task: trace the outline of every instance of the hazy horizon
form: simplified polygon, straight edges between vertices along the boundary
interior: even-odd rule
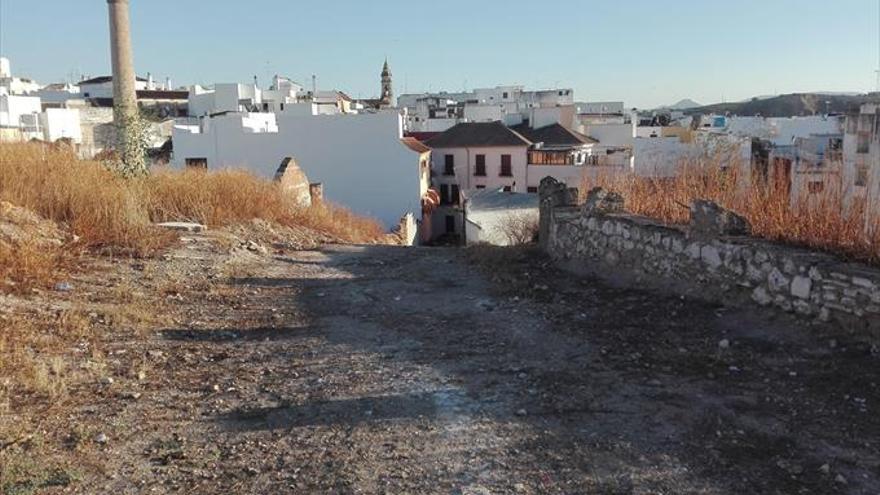
[[[713,2],[686,0],[669,6],[640,0],[617,4],[584,5],[573,0],[544,1],[539,12],[531,4],[449,1],[441,8],[394,0],[367,4],[348,0],[329,4],[298,6],[279,0],[252,2],[248,13],[229,0],[131,1],[135,66],[140,76],[150,72],[160,82],[170,75],[175,86],[221,82],[250,82],[255,74],[264,88],[276,72],[308,85],[312,74],[317,74],[319,88],[336,88],[356,97],[375,97],[379,92],[379,72],[386,55],[392,68],[395,94],[445,90],[450,92],[502,85],[523,85],[529,89],[574,88],[577,101],[622,100],[629,106],[651,108],[688,99],[704,104],[739,101],[758,96],[803,92],[867,92],[875,90],[878,61],[878,2],[874,0],[844,0],[834,3],[834,11],[850,13],[845,23],[829,23],[827,2],[743,0],[732,7]],[[11,60],[13,74],[48,83],[110,73],[106,3],[45,0],[37,6],[25,0],[0,0],[0,53]],[[46,11],[65,24],[47,20]]]

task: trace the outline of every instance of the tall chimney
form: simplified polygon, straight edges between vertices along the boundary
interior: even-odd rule
[[[136,91],[136,78],[133,63],[129,16],[129,0],[107,0],[109,9],[110,34],[114,103],[114,119],[119,135],[117,139],[119,145],[123,163],[129,171],[140,173],[146,171],[144,157],[140,149],[140,139],[134,135],[137,131],[134,121],[138,115]]]
[[[109,11],[114,98],[114,105],[117,110],[116,120],[117,124],[122,124],[123,117],[135,115],[137,110],[136,91],[136,83],[131,44],[129,14],[129,0],[108,0]]]

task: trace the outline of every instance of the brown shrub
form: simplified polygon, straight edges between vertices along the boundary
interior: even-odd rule
[[[12,245],[0,240],[0,282],[2,282],[2,291],[25,293],[34,288],[49,288],[62,277],[62,271],[66,265],[67,257],[60,247],[34,244],[29,242]]]
[[[689,220],[688,204],[695,199],[711,200],[742,215],[751,223],[753,235],[775,241],[822,250],[869,263],[880,263],[880,218],[873,229],[867,229],[865,202],[857,201],[847,205],[843,194],[834,187],[820,193],[800,195],[809,199],[792,205],[787,187],[774,185],[757,178],[747,178],[738,171],[741,167],[722,167],[710,158],[707,163],[682,163],[675,178],[648,178],[628,174],[584,176],[581,185],[582,192],[598,186],[620,193],[625,197],[627,211],[673,224],[686,224]]]
[[[70,149],[34,143],[22,144],[5,143],[0,146],[0,199],[29,209],[68,228],[84,247],[133,255],[147,255],[170,244],[175,236],[155,227],[152,223],[166,221],[196,221],[216,228],[249,221],[256,218],[289,226],[304,226],[330,235],[342,242],[374,242],[384,237],[384,230],[378,222],[364,218],[337,206],[325,205],[308,208],[297,207],[275,182],[261,179],[247,172],[230,170],[213,172],[159,170],[144,178],[123,179],[96,161],[78,160]]]
[[[167,245],[172,239],[152,226],[146,211],[141,205],[136,184],[126,181],[97,162],[78,160],[70,149],[34,144],[5,144],[0,145],[0,199],[29,209],[66,227],[79,237],[83,246],[139,254],[146,254]]]

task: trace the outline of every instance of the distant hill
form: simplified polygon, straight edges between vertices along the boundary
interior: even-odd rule
[[[683,99],[676,103],[675,104],[661,107],[657,110],[663,109],[664,110],[688,110],[694,108],[701,107],[702,105],[690,99]]]
[[[686,113],[691,114],[707,114],[711,113],[724,114],[728,113],[741,116],[785,117],[811,115],[829,113],[847,113],[857,111],[863,103],[880,103],[880,93],[862,94],[840,93],[796,93],[769,97],[757,97],[746,101],[708,105],[695,108],[688,109]]]

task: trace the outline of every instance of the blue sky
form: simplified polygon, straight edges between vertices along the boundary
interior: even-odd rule
[[[531,88],[562,86],[575,88],[577,100],[624,100],[629,106],[650,107],[690,98],[702,103],[737,100],[759,95],[804,91],[872,91],[878,62],[878,0],[676,0],[665,2],[634,0],[545,0],[541,1],[495,0],[342,0],[315,2],[280,0],[132,0],[133,43],[138,74],[149,72],[162,81],[167,74],[177,84],[249,81],[256,74],[264,84],[276,72],[304,82],[317,73],[320,88],[339,88],[354,96],[371,97],[379,93],[379,74],[384,57],[389,56],[396,92],[458,89],[520,83]],[[77,74],[98,75],[109,73],[108,24],[105,0],[0,0],[0,53],[11,59],[14,73],[44,82],[60,81]]]

